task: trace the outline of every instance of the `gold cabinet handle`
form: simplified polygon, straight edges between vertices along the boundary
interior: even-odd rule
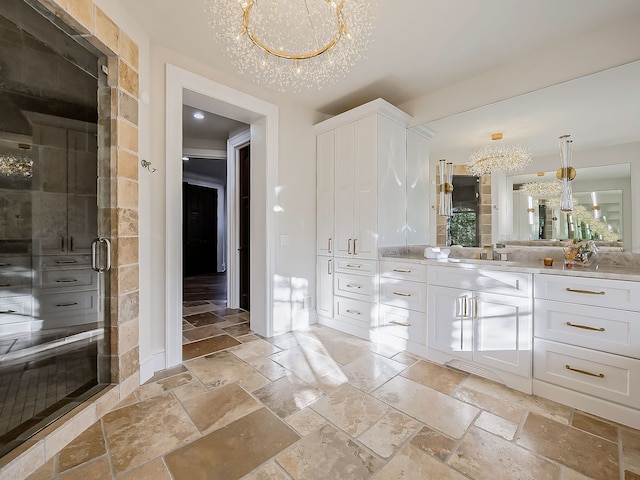
[[[327,272],[330,276],[332,273],[332,260],[328,260],[328,270]]]
[[[347,309],[349,310],[346,310],[347,313],[357,315],[361,315],[361,312],[360,312],[353,310]]]
[[[351,254],[351,245],[352,239],[350,239],[352,238],[348,239],[348,254]]]
[[[411,273],[411,270],[405,269],[396,268],[392,270],[394,271],[392,272],[405,273]]]
[[[357,239],[354,239],[353,242],[353,251],[354,249],[353,254],[356,255],[357,255]]]
[[[579,369],[572,368],[570,365],[566,364],[565,367],[568,370],[576,372],[584,375],[591,376],[598,378],[604,378],[605,376],[606,375],[601,373],[597,374],[587,371]]]
[[[400,322],[396,321],[391,321],[390,324],[392,324],[404,327],[409,327],[412,325],[409,323]]]
[[[332,238],[329,238],[328,241],[328,253],[332,253]]]
[[[361,265],[353,264],[346,264],[347,268],[360,269],[361,267]]]
[[[394,291],[393,294],[399,296],[406,297],[410,297],[411,295],[412,294],[400,292]]]
[[[567,322],[564,324],[570,327],[578,328],[593,331],[605,332],[605,328],[601,327],[600,328],[583,325],[575,324],[570,323],[572,322]]]
[[[348,284],[347,283],[347,288],[359,289],[363,288],[362,287],[358,285]]]
[[[596,295],[605,295],[605,291],[594,291],[579,289],[566,288],[566,291],[569,292],[585,294]]]

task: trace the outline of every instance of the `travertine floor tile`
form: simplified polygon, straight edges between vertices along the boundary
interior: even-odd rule
[[[183,402],[191,398],[196,397],[205,393],[209,390],[198,380],[196,378],[195,380],[185,385],[175,388],[172,392],[176,397],[179,400]]]
[[[376,480],[464,480],[467,479],[451,468],[441,463],[435,458],[415,447],[409,444],[402,449],[375,477]]]
[[[455,441],[428,427],[423,427],[411,440],[411,445],[432,456],[436,457],[444,462],[451,453],[456,442]]]
[[[452,398],[442,393],[402,377],[398,376],[373,392],[373,395],[391,406],[448,435],[455,438],[460,438],[479,412],[477,408]]]
[[[604,438],[613,442],[618,442],[618,430],[617,426],[603,421],[590,415],[577,411],[575,411],[572,418],[571,425],[582,430]]]
[[[558,478],[560,470],[559,466],[540,458],[521,447],[473,426],[463,438],[457,449],[450,458],[449,462],[453,467],[476,480],[514,479],[525,480],[554,480]]]
[[[238,479],[250,472],[297,441],[300,437],[266,409],[262,408],[236,421],[166,455],[165,460],[174,480],[213,479],[225,480]]]
[[[191,373],[186,372],[168,378],[149,383],[144,384],[134,392],[136,396],[139,400],[144,400],[159,395],[165,394],[172,390],[196,381]]]
[[[348,436],[329,424],[307,436],[291,448],[276,457],[276,461],[296,480],[316,480],[339,479],[357,480],[370,478],[372,473],[378,469],[381,462],[361,447]]]
[[[224,334],[202,340],[197,341],[183,345],[182,351],[184,361],[225,349],[241,344],[239,341],[228,335]]]
[[[563,466],[562,468],[562,472],[560,478],[560,480],[592,480],[591,477],[586,476],[571,469]]]
[[[195,327],[201,327],[218,323],[225,321],[223,318],[213,314],[211,310],[216,308],[210,305],[206,309],[203,307],[194,307],[192,308],[200,310],[196,313],[190,314],[185,313],[183,319]]]
[[[422,360],[403,371],[401,375],[409,379],[444,393],[450,395],[453,391],[468,375],[458,371],[426,361]]]
[[[345,365],[357,359],[370,351],[369,343],[353,337],[343,338],[339,337],[334,339],[324,339],[319,343],[309,344],[309,348],[314,348],[320,353],[332,359],[337,365]]]
[[[621,427],[620,430],[620,435],[622,446],[622,458],[625,468],[635,473],[640,474],[640,431]]]
[[[112,478],[111,466],[107,457],[105,456],[81,465],[71,470],[65,472],[58,476],[55,480],[101,480],[109,478]]]
[[[295,429],[298,434],[305,436],[321,427],[327,423],[327,420],[310,408],[308,407],[294,413],[285,419],[285,420],[291,427]]]
[[[279,348],[264,340],[258,339],[258,340],[244,344],[239,345],[228,350],[243,360],[248,362],[254,359],[268,356],[275,353],[280,352]]]
[[[194,398],[184,401],[183,405],[187,413],[195,425],[201,433],[206,433],[225,426],[234,421],[262,407],[262,404],[256,400],[244,390],[236,384],[229,384]]]
[[[255,397],[272,410],[277,415],[281,418],[284,418],[314,402],[323,395],[323,392],[294,376],[290,375],[277,380],[254,392]]]
[[[161,458],[157,458],[130,472],[118,478],[118,480],[172,480],[166,466]]]
[[[270,358],[289,370],[307,382],[312,382],[326,374],[340,367],[332,358],[321,354],[305,345],[302,345],[291,349],[280,352],[270,356]]]
[[[104,440],[101,422],[95,423],[69,444],[60,451],[58,455],[58,471],[62,472],[106,454],[106,448]]]
[[[207,325],[200,327],[195,327],[191,329],[185,330],[183,328],[183,335],[189,342],[201,340],[210,337],[222,334],[226,332],[219,328],[215,325]]]
[[[243,476],[243,480],[291,480],[291,477],[282,470],[282,468],[273,461],[270,461],[255,471],[244,477]]]
[[[180,404],[171,396],[159,396],[148,400],[137,403],[105,415],[102,420],[111,456],[116,473],[121,474],[198,437],[199,433]]]
[[[525,409],[519,406],[515,406],[506,400],[501,398],[478,391],[462,387],[454,392],[454,397],[466,403],[470,404],[494,414],[514,423],[519,424],[526,412]]]
[[[314,341],[318,342],[303,332],[289,332],[267,339],[268,341],[276,346],[281,349],[290,349],[303,344]]]
[[[618,446],[611,442],[569,426],[557,422],[530,412],[518,438],[517,443],[537,453],[596,479],[609,480],[619,476],[618,452]]]
[[[404,351],[397,354],[392,357],[391,358],[396,361],[404,364],[410,366],[420,361],[420,359],[413,355]]]
[[[231,383],[237,382],[248,391],[252,391],[269,383],[269,380],[261,375],[244,362],[234,355],[228,352],[220,352],[215,354],[192,360],[186,363],[189,369],[203,384],[209,388],[216,388]]]
[[[377,354],[371,353],[367,353],[354,361],[346,365],[341,368],[342,373],[346,376],[351,385],[365,392],[370,392],[392,378],[407,367],[403,364]]]
[[[504,438],[508,440],[512,440],[518,428],[518,424],[512,422],[488,412],[482,412],[476,421],[475,425],[489,432]]]
[[[353,437],[357,437],[380,419],[389,408],[381,402],[349,385],[345,385],[335,392],[331,393],[312,405],[311,408],[323,416]]]
[[[246,362],[250,365],[264,376],[270,380],[274,381],[287,375],[289,371],[271,359],[266,357],[257,357]]]
[[[377,454],[384,458],[388,458],[396,452],[401,445],[421,427],[420,423],[401,413],[396,411],[390,411],[375,424],[370,428],[358,437],[358,440]]]
[[[249,323],[241,323],[228,327],[224,328],[224,332],[234,337],[239,337],[254,333],[250,328]]]

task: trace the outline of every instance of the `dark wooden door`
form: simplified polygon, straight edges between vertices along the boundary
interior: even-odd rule
[[[250,249],[249,245],[250,235],[250,148],[247,146],[239,150],[239,255],[239,305],[241,309],[249,310],[250,300]]]
[[[217,189],[191,185],[183,183],[183,205],[184,209],[183,224],[183,242],[184,276],[189,276],[208,273],[215,273],[217,269]]]

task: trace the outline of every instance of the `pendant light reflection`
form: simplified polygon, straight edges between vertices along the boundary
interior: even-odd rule
[[[453,187],[452,183],[453,169],[453,162],[448,162],[444,159],[439,160],[439,206],[438,215],[443,216],[450,217],[452,213],[452,197]]]
[[[564,135],[559,137],[559,142],[561,161],[561,168],[556,171],[556,176],[562,183],[563,188],[562,189],[560,203],[560,209],[563,211],[573,211],[573,202],[571,181],[576,177],[576,170],[570,165],[572,156],[572,140],[570,139],[570,135]]]

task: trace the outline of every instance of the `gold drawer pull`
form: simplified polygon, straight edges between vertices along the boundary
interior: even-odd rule
[[[395,272],[402,273],[411,273],[411,270],[405,269],[396,268],[392,270]]]
[[[346,287],[349,288],[358,289],[362,288],[361,286],[357,285],[347,284]]]
[[[76,302],[72,302],[68,303],[56,304],[56,307],[62,307],[78,305],[78,303]]]
[[[605,328],[602,327],[598,328],[584,325],[574,324],[570,323],[572,322],[566,322],[565,325],[576,328],[584,329],[586,330],[604,332]]]
[[[410,323],[406,323],[395,321],[391,321],[390,324],[392,324],[404,327],[410,327],[411,325]]]
[[[576,293],[586,294],[595,295],[605,295],[605,291],[591,291],[587,290],[577,289],[566,288],[566,291]]]
[[[361,265],[353,264],[347,264],[346,267],[349,268],[357,268],[357,269],[361,268]]]
[[[410,297],[411,295],[411,294],[400,292],[394,291],[393,294],[399,296],[406,297]]]
[[[360,312],[353,310],[347,309],[346,312],[350,314],[357,315],[361,315],[361,312]]]
[[[591,376],[599,378],[604,378],[605,376],[606,375],[601,373],[597,374],[583,370],[573,368],[569,365],[568,364],[564,367],[568,370],[576,372],[584,375]]]

